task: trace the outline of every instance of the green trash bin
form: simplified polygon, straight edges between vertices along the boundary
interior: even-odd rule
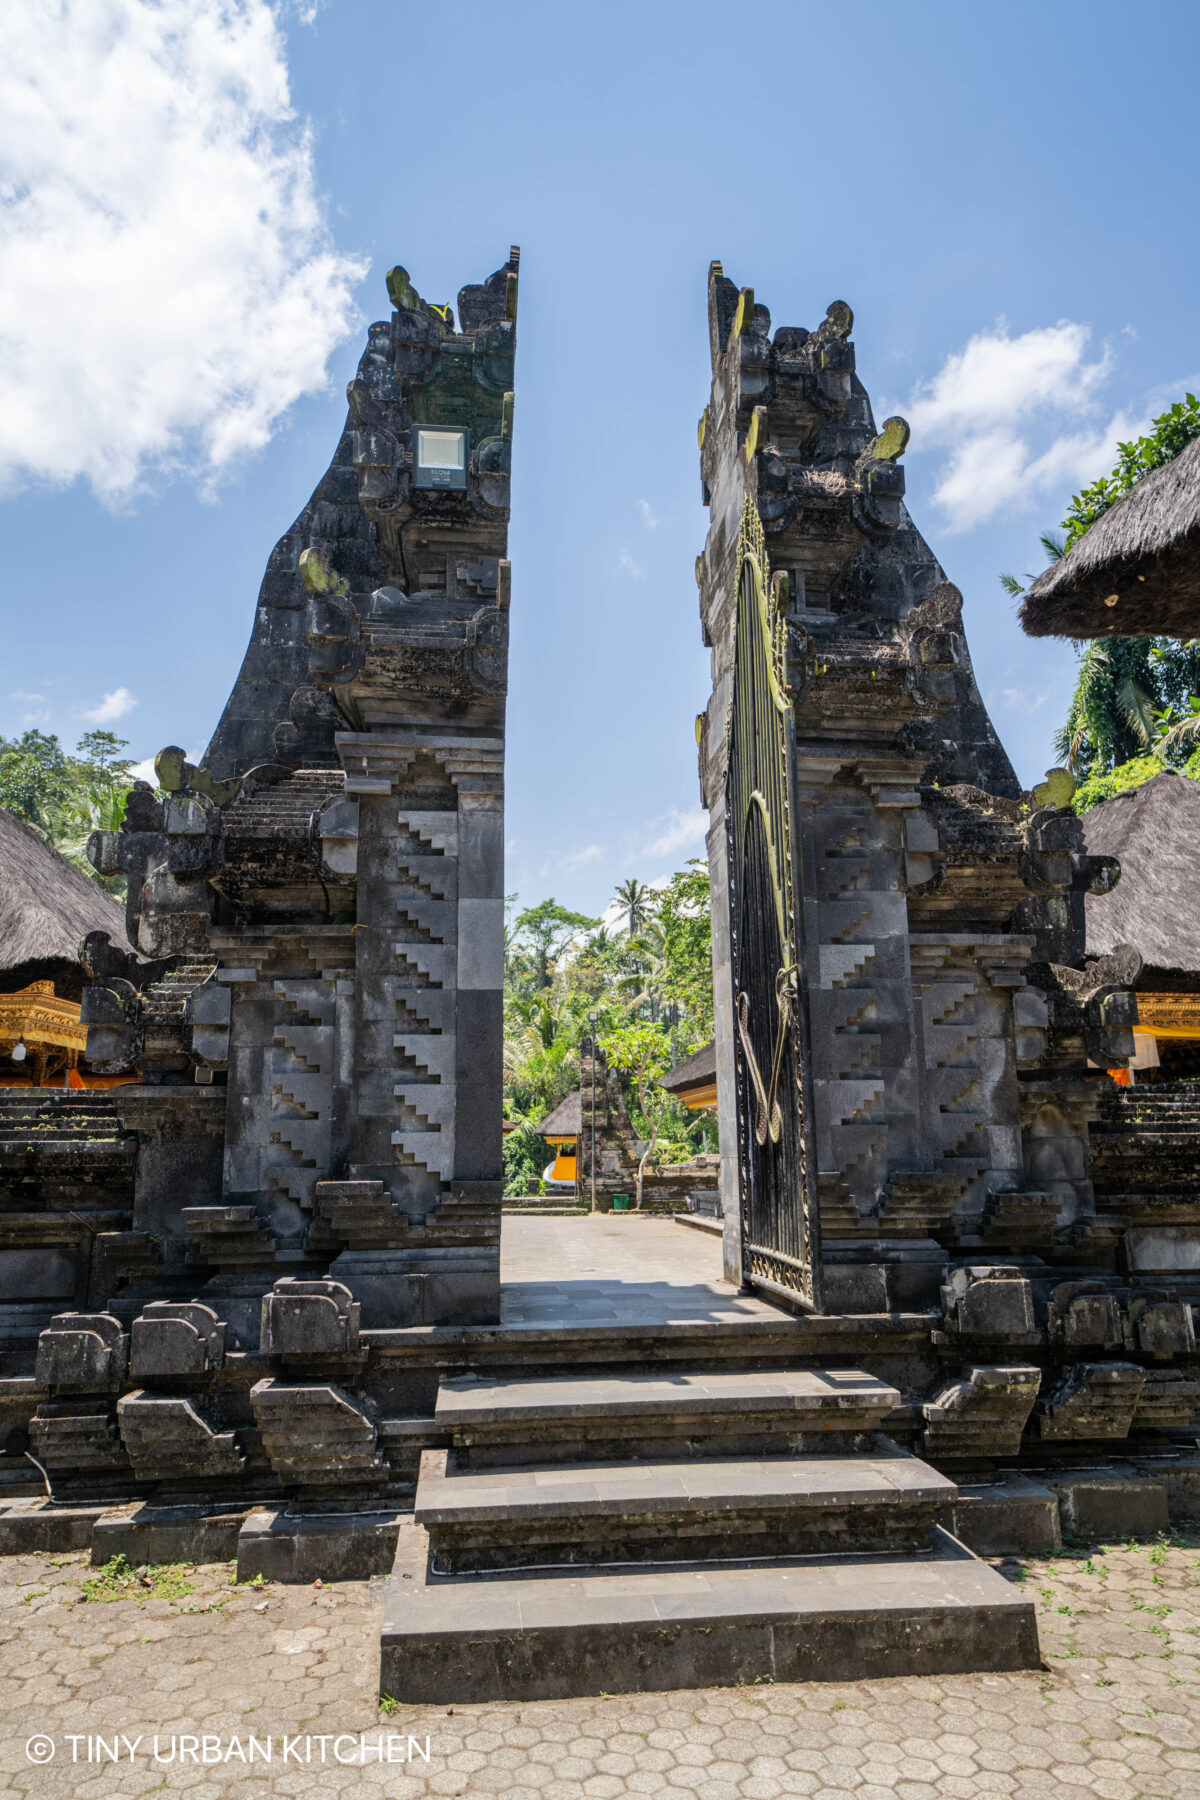
[[[614,1210],[630,1210],[630,1196],[623,1194],[614,1194],[613,1199],[613,1206]]]

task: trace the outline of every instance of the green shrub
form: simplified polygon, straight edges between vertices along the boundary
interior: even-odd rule
[[[1074,794],[1072,804],[1077,814],[1081,814],[1097,804],[1122,793],[1136,789],[1166,770],[1167,765],[1154,755],[1144,755],[1124,762],[1107,773],[1098,773],[1081,782]]]

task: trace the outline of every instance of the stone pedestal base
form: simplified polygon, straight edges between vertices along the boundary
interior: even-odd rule
[[[441,1324],[471,1325],[499,1323],[500,1310],[499,1248],[487,1246],[477,1249],[428,1250],[420,1251],[358,1250],[342,1252],[330,1265],[329,1277],[346,1285],[362,1306],[361,1327],[365,1330]]]

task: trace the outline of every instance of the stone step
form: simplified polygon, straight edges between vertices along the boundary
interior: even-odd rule
[[[120,1131],[121,1127],[114,1113],[106,1110],[17,1108],[5,1107],[0,1109],[0,1130],[21,1129],[52,1129],[58,1132],[81,1130]]]
[[[441,1381],[434,1415],[438,1425],[451,1432],[461,1458],[476,1466],[515,1460],[606,1460],[627,1455],[678,1455],[697,1450],[720,1453],[854,1449],[859,1438],[876,1430],[901,1401],[898,1390],[859,1370],[706,1371],[665,1376],[656,1372],[627,1372],[611,1376],[516,1377],[496,1380],[466,1377]]]
[[[929,1554],[915,1558],[869,1557],[805,1561],[776,1558],[739,1565],[662,1566],[530,1576],[440,1577],[431,1572],[426,1533],[418,1526],[402,1524],[381,1635],[380,1691],[406,1704],[471,1704],[774,1682],[839,1681],[1003,1671],[1039,1667],[1038,1627],[1030,1598],[936,1527]]]
[[[939,1508],[954,1503],[957,1485],[877,1433],[869,1455],[746,1458],[712,1457],[656,1462],[595,1463],[464,1470],[452,1450],[430,1449],[422,1454],[413,1518],[429,1530],[440,1571],[515,1568],[536,1564],[657,1560],[685,1554],[696,1559],[743,1557],[751,1544],[759,1554],[817,1554],[881,1550],[914,1552],[924,1547]]]
[[[98,1156],[133,1158],[137,1149],[133,1138],[124,1139],[110,1133],[96,1134],[81,1131],[68,1134],[57,1132],[39,1132],[22,1135],[15,1133],[0,1132],[0,1159],[35,1154],[78,1155],[82,1149]]]

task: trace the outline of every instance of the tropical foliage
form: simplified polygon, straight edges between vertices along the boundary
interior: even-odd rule
[[[1057,755],[1081,782],[1106,777],[1147,758],[1157,759],[1158,766],[1182,766],[1200,742],[1200,642],[1158,638],[1114,638],[1078,644],[1079,670],[1066,721],[1054,740]],[[1115,469],[1072,497],[1060,534],[1043,532],[1040,541],[1051,563],[1062,558],[1097,521],[1147,474],[1167,463],[1200,434],[1200,401],[1191,392],[1154,420],[1150,434],[1119,444]],[[1000,584],[1015,597],[1024,592],[1023,580],[1004,572]],[[1137,778],[1112,791],[1140,784]]]
[[[124,890],[124,875],[107,878],[97,875],[85,857],[86,842],[92,830],[121,828],[128,794],[133,784],[131,763],[123,754],[129,743],[106,730],[93,730],[81,736],[73,756],[65,753],[57,736],[32,729],[13,739],[0,738],[0,804],[25,822],[100,885],[115,893]]]
[[[565,909],[553,897],[519,911],[513,899],[505,941],[505,1118],[517,1128],[507,1135],[505,1150],[506,1190],[521,1193],[550,1158],[535,1125],[580,1085],[579,1041],[593,1032],[622,1083],[635,1133],[649,1145],[655,1162],[675,1160],[715,1144],[715,1123],[707,1115],[693,1116],[657,1088],[655,1076],[700,1049],[712,1036],[711,936],[707,871],[694,861],[659,889],[632,879],[622,883],[608,912],[615,925]]]
[[[1099,518],[1121,499],[1147,474],[1170,461],[1193,439],[1200,435],[1200,403],[1193,394],[1187,393],[1184,399],[1156,418],[1150,433],[1135,440],[1118,444],[1118,460],[1110,476],[1102,478],[1073,497],[1063,524],[1066,551],[1070,549]]]
[[[1091,775],[1077,787],[1071,803],[1075,812],[1081,814],[1093,806],[1122,793],[1136,789],[1166,770],[1169,766],[1157,755],[1143,755],[1124,762],[1110,771]],[[1177,772],[1194,780],[1200,778],[1200,751],[1195,751]]]
[[[1200,685],[1200,642],[1157,638],[1117,638],[1092,641],[1081,647],[1079,673],[1065,723],[1055,737],[1056,752],[1077,778],[1107,773],[1131,760],[1151,753],[1172,767],[1183,763],[1195,747],[1200,726],[1200,702],[1194,698]]]

